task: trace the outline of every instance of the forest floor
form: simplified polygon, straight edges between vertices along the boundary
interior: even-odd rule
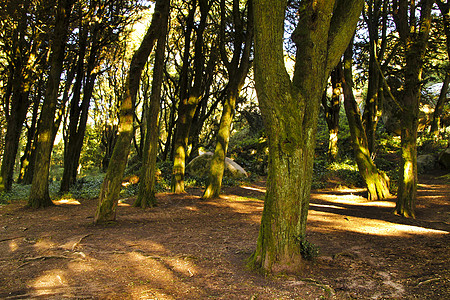
[[[36,211],[25,207],[26,201],[17,201],[0,207],[0,299],[7,299],[435,299],[450,299],[450,182],[438,173],[421,176],[418,195],[417,216],[415,220],[401,218],[392,214],[395,199],[379,202],[368,202],[364,197],[364,190],[358,189],[332,188],[313,191],[308,220],[307,239],[320,247],[320,256],[307,264],[301,274],[264,276],[246,268],[246,260],[255,248],[263,205],[264,181],[245,186],[225,188],[222,198],[207,201],[200,199],[201,189],[192,189],[182,196],[163,193],[157,195],[159,206],[144,210],[130,206],[134,199],[125,199],[118,205],[117,222],[102,226],[94,226],[92,221],[98,200],[65,199],[55,202],[56,206]]]

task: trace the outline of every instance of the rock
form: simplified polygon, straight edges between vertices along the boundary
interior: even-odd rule
[[[418,172],[422,172],[426,170],[430,170],[435,168],[436,163],[436,159],[434,155],[428,154],[424,155],[419,155],[417,158],[417,166]]]
[[[190,175],[200,177],[204,177],[208,176],[210,165],[214,153],[209,152],[205,152],[192,160],[186,167],[186,172]],[[224,176],[235,178],[237,179],[240,178],[248,177],[246,171],[239,165],[235,162],[229,158],[225,158],[225,165]]]
[[[450,170],[450,147],[449,147],[440,154],[438,160],[439,164],[443,167],[448,170]]]

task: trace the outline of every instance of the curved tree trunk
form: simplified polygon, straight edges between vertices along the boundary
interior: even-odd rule
[[[152,207],[156,204],[155,193],[155,184],[156,162],[158,151],[159,129],[159,120],[158,120],[161,101],[161,89],[165,65],[164,60],[169,10],[169,5],[166,5],[161,13],[162,23],[156,49],[153,76],[152,90],[150,98],[149,112],[148,116],[145,143],[143,153],[143,163],[141,169],[141,173],[139,187],[139,193],[134,206],[143,208]]]
[[[133,135],[133,122],[135,105],[135,101],[142,71],[152,50],[156,39],[159,33],[162,20],[160,11],[164,11],[164,6],[169,5],[168,1],[158,0],[155,7],[155,11],[152,18],[151,24],[139,48],[133,56],[128,75],[126,85],[126,91],[120,107],[119,120],[119,133],[111,158],[106,175],[103,182],[99,197],[99,202],[93,223],[103,223],[115,220],[119,194],[121,187],[121,182],[126,165]]]
[[[390,196],[389,187],[389,180],[387,176],[384,172],[378,170],[372,159],[368,141],[364,127],[361,120],[361,115],[354,97],[352,89],[352,48],[353,44],[351,42],[344,55],[344,74],[342,74],[342,81],[344,93],[344,106],[349,125],[353,149],[359,172],[365,183],[368,190],[368,200],[381,200]]]
[[[208,183],[203,195],[202,198],[207,199],[217,197],[221,194],[220,193],[225,165],[225,161],[230,135],[231,126],[234,115],[235,105],[238,94],[238,88],[234,89],[230,88],[228,95],[226,97],[220,122],[215,151],[211,162]]]
[[[264,207],[260,231],[255,252],[249,262],[249,266],[268,272],[296,271],[302,268],[302,243],[305,238],[314,156],[315,140],[320,101],[328,76],[339,60],[354,32],[363,2],[350,0],[325,2],[317,1],[302,1],[299,11],[299,24],[292,37],[297,46],[297,53],[294,77],[291,82],[284,65],[283,42],[286,1],[256,0],[254,4],[255,16],[255,79],[257,95],[269,142],[269,170]]]
[[[51,153],[53,147],[54,137],[55,116],[58,97],[60,79],[62,71],[69,24],[70,24],[70,16],[74,0],[60,0],[57,5],[57,9],[53,42],[51,49],[50,66],[50,72],[45,93],[45,98],[42,108],[36,147],[36,157],[35,166],[30,194],[28,201],[28,205],[33,208],[47,207],[53,205],[49,195],[48,187],[48,183]]]

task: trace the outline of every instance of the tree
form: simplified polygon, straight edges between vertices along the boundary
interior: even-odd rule
[[[374,162],[371,157],[371,153],[365,127],[363,126],[362,117],[352,91],[353,82],[352,75],[352,60],[353,52],[352,50],[353,44],[351,42],[344,55],[344,71],[340,70],[340,74],[344,93],[344,106],[349,125],[351,138],[355,159],[357,163],[359,172],[365,183],[368,190],[368,200],[381,200],[390,196],[389,187],[389,180],[387,176],[384,172],[378,170]]]
[[[322,94],[329,75],[338,62],[355,30],[357,21],[361,12],[363,1],[355,0],[320,1],[300,1],[298,11],[298,25],[293,33],[292,38],[297,47],[295,69],[292,81],[287,73],[284,62],[283,44],[285,12],[287,1],[255,0],[254,5],[255,35],[255,81],[259,104],[269,141],[269,168],[264,208],[256,250],[249,262],[250,266],[270,272],[295,271],[302,267],[301,245],[305,238],[306,223],[311,185],[317,122]]]
[[[130,66],[126,83],[126,90],[120,106],[118,135],[111,158],[106,175],[103,182],[99,197],[99,202],[94,220],[96,224],[115,220],[116,216],[116,209],[121,186],[121,182],[128,158],[131,141],[134,133],[133,126],[134,120],[135,101],[142,71],[152,50],[161,29],[163,23],[162,12],[167,4],[169,5],[168,1],[158,0],[155,5],[155,11],[153,14],[151,23],[138,50],[134,54]]]
[[[3,181],[5,190],[10,190],[12,185],[14,167],[23,125],[27,114],[30,103],[29,98],[33,83],[37,75],[37,70],[41,65],[45,63],[45,51],[39,52],[42,48],[42,35],[37,34],[39,31],[37,23],[31,18],[32,12],[36,14],[37,7],[29,1],[18,0],[7,2],[2,13],[6,14],[2,23],[2,50],[6,53],[8,62],[7,86],[3,102],[5,116],[7,125],[6,130],[4,150],[0,173],[0,182]]]
[[[165,48],[166,44],[167,26],[169,15],[169,5],[166,5],[161,13],[162,20],[156,49],[153,76],[153,80],[148,113],[146,134],[143,155],[143,163],[141,169],[141,173],[139,187],[139,193],[134,206],[144,208],[154,206],[156,201],[155,196],[155,185],[156,163],[158,150],[159,130],[159,114],[161,98],[161,87],[164,73],[163,70],[165,67],[164,60]]]
[[[437,0],[436,2],[442,15],[444,31],[446,38],[447,65],[446,70],[445,77],[441,91],[437,102],[435,108],[432,122],[430,130],[431,134],[437,137],[439,133],[440,125],[440,118],[443,111],[444,106],[448,98],[446,97],[448,89],[448,85],[450,84],[450,67],[448,61],[450,57],[450,3],[441,0]]]
[[[415,217],[415,205],[417,194],[417,147],[416,143],[417,139],[418,119],[422,75],[423,61],[427,47],[427,43],[431,25],[431,10],[434,0],[423,0],[416,6],[414,1],[410,3],[406,0],[394,1],[394,20],[402,43],[404,47],[405,65],[403,70],[404,76],[404,86],[402,95],[398,100],[402,107],[401,130],[401,154],[399,186],[395,211],[395,213],[405,217]],[[419,10],[416,8],[420,6],[420,17],[418,21],[416,15]]]
[[[48,182],[51,152],[53,146],[55,131],[55,114],[57,107],[57,102],[59,87],[63,65],[65,50],[70,22],[70,17],[74,0],[59,0],[57,2],[54,29],[52,40],[51,52],[49,60],[50,70],[46,88],[44,102],[42,108],[38,134],[36,145],[36,157],[35,166],[30,194],[28,201],[28,205],[33,208],[47,207],[53,205],[48,192]]]
[[[324,109],[329,135],[328,150],[328,160],[331,162],[336,160],[338,156],[338,142],[339,122],[340,102],[340,98],[342,91],[341,82],[340,71],[342,67],[339,62],[337,67],[333,70],[331,74],[331,78],[332,94],[329,100],[327,96],[325,90],[322,100],[322,105]]]
[[[252,0],[248,1],[247,22],[241,16],[239,0],[234,0],[232,13],[233,25],[233,46],[234,52],[230,62],[225,49],[225,27],[231,26],[225,23],[225,0],[221,0],[221,32],[222,40],[221,45],[222,61],[227,69],[228,77],[228,82],[225,92],[225,100],[223,104],[223,111],[219,126],[215,151],[210,165],[209,178],[207,186],[202,197],[206,199],[219,196],[220,192],[225,165],[225,161],[236,102],[247,75],[250,63],[249,62],[253,36],[253,19]],[[246,29],[244,32],[244,26],[246,22]]]
[[[125,2],[113,3],[102,0],[98,0],[90,2],[87,8],[80,5],[78,11],[80,23],[78,30],[76,73],[76,79],[73,85],[73,94],[71,99],[69,121],[65,142],[64,155],[64,170],[59,192],[67,192],[72,184],[76,181],[77,172],[86,129],[90,102],[93,93],[94,87],[99,71],[96,70],[104,60],[105,52],[113,48],[117,44],[118,36],[124,32],[125,20],[130,15],[125,12],[128,8]]]
[[[193,0],[187,19],[184,37],[185,45],[183,56],[183,65],[180,74],[180,86],[179,90],[180,100],[178,108],[178,117],[175,134],[173,148],[174,153],[173,160],[173,167],[171,185],[171,191],[174,193],[182,193],[185,191],[184,184],[185,168],[187,149],[190,130],[193,118],[205,87],[205,80],[207,76],[205,73],[205,55],[206,57],[204,38],[204,34],[206,27],[211,3],[206,0],[198,0],[200,12],[200,21],[194,22],[195,13],[197,8],[197,1]],[[196,37],[194,45],[193,75],[189,76],[189,72],[191,34],[195,29]],[[210,59],[214,59],[214,55],[210,55]]]

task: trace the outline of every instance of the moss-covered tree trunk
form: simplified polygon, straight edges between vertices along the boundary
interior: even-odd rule
[[[384,172],[378,170],[372,159],[368,141],[364,127],[361,119],[361,115],[353,94],[352,87],[352,44],[351,42],[344,55],[344,72],[342,75],[342,82],[344,94],[344,106],[349,125],[353,150],[358,167],[359,172],[365,183],[368,190],[368,200],[381,200],[390,196],[389,187],[389,180],[387,176]]]
[[[102,186],[99,197],[99,202],[94,220],[96,224],[115,220],[116,216],[116,212],[123,174],[126,166],[132,138],[134,133],[133,129],[135,104],[139,84],[142,71],[153,48],[156,39],[161,29],[162,20],[161,13],[166,5],[169,5],[168,1],[157,0],[151,23],[139,48],[133,56],[127,78],[125,94],[120,106],[118,136],[114,148]]]
[[[54,34],[53,32],[50,60],[50,72],[45,93],[44,103],[42,107],[38,134],[36,146],[36,157],[30,194],[28,201],[28,205],[33,208],[47,207],[53,205],[49,195],[48,187],[48,183],[51,153],[53,146],[55,131],[55,116],[57,105],[60,79],[62,71],[71,12],[74,0],[61,0],[57,2]]]
[[[431,10],[434,0],[423,0],[420,4],[420,19],[419,23],[415,23],[416,7],[409,7],[408,1],[399,1],[398,6],[395,7],[394,20],[401,39],[405,46],[405,61],[404,76],[405,84],[402,95],[399,100],[402,109],[401,130],[401,154],[399,184],[395,213],[405,217],[415,217],[415,206],[417,194],[417,186],[418,182],[417,173],[417,136],[420,93],[421,90],[423,61],[427,47],[429,33],[431,25]]]
[[[194,78],[192,88],[188,78],[189,78],[187,70],[190,56],[190,35],[194,25],[194,14],[196,10],[196,1],[193,1],[193,6],[187,21],[187,28],[185,34],[185,46],[183,62],[183,69],[180,76],[180,103],[178,109],[178,118],[176,126],[176,130],[174,140],[174,159],[172,173],[171,188],[171,192],[176,193],[184,193],[185,189],[184,185],[185,169],[187,150],[190,130],[196,109],[202,94],[202,88],[204,84],[204,80],[207,76],[204,73],[204,65],[205,59],[204,46],[204,39],[203,34],[207,25],[207,21],[210,4],[205,0],[198,0],[200,11],[200,21],[195,31],[197,36],[196,37],[194,49]]]
[[[256,250],[249,262],[250,266],[269,272],[296,271],[302,268],[302,245],[305,235],[311,185],[317,122],[321,98],[328,76],[339,60],[353,34],[364,1],[301,1],[299,11],[299,23],[292,37],[297,46],[296,64],[293,80],[291,81],[284,65],[283,43],[285,10],[287,1],[255,0],[254,4],[255,36],[255,79],[257,95],[269,142],[269,168],[264,208]]]
[[[149,112],[147,122],[146,136],[143,153],[143,163],[141,169],[139,188],[139,193],[134,206],[143,208],[152,207],[156,204],[155,193],[155,185],[156,161],[158,152],[159,130],[159,114],[161,102],[161,89],[165,65],[164,60],[166,42],[167,28],[169,12],[169,5],[166,5],[161,13],[162,21],[155,54],[155,60],[154,64],[152,88],[150,98]]]
[[[231,127],[234,115],[236,102],[248,72],[249,66],[249,60],[253,37],[253,9],[252,0],[249,0],[248,4],[246,20],[242,19],[239,4],[240,0],[234,0],[233,5],[234,51],[231,61],[228,60],[225,49],[225,42],[221,42],[222,50],[222,59],[227,69],[229,80],[226,90],[222,114],[219,125],[215,150],[211,163],[209,173],[208,183],[202,197],[207,199],[219,196],[222,184],[222,180],[225,167],[225,160],[227,152],[230,135]],[[222,40],[224,40],[225,34],[225,1],[221,1],[221,20]],[[241,36],[244,29],[244,24],[247,25],[245,29],[246,34],[245,39]]]

